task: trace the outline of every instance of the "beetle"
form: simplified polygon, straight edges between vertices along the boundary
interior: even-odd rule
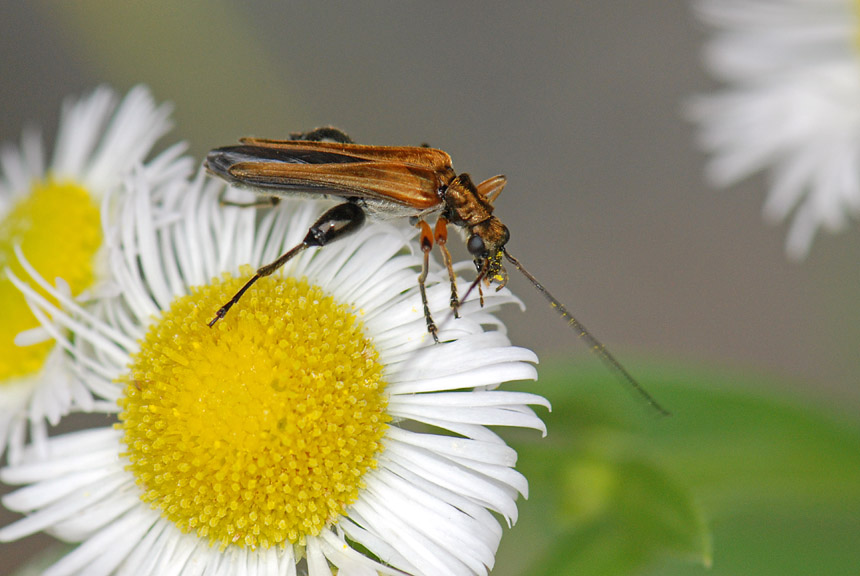
[[[205,166],[209,172],[236,187],[249,189],[275,203],[278,197],[298,195],[339,198],[344,201],[323,213],[310,228],[302,242],[259,270],[216,314],[208,326],[214,326],[259,278],[270,275],[306,248],[323,246],[346,237],[360,228],[367,219],[410,218],[420,228],[419,242],[423,255],[423,265],[418,280],[427,330],[438,344],[438,330],[430,312],[425,286],[433,243],[439,247],[450,278],[451,290],[450,306],[456,318],[460,304],[451,256],[447,248],[447,229],[449,224],[465,229],[467,235],[466,248],[473,258],[478,273],[463,299],[477,286],[483,303],[482,284],[497,283],[497,291],[507,283],[508,276],[503,259],[524,275],[568,324],[609,368],[661,414],[669,414],[628,372],[595,336],[580,322],[508,251],[509,229],[493,214],[495,201],[506,184],[506,177],[499,175],[475,184],[467,173],[455,173],[449,154],[429,146],[399,147],[355,144],[341,129],[325,127],[303,133],[290,134],[290,140],[243,138],[238,145],[213,149],[207,155]],[[437,217],[433,229],[425,220],[430,217]]]

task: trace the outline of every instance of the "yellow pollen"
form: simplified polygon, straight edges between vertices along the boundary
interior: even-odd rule
[[[149,331],[131,365],[118,426],[123,429],[129,467],[143,491],[142,498],[178,526],[223,547],[232,544],[250,548],[303,543],[306,536],[316,535],[333,523],[358,497],[364,473],[375,466],[389,418],[382,371],[374,346],[362,333],[362,325],[350,311],[304,280],[266,277],[257,282],[236,307],[211,329],[206,324],[247,279],[225,276],[222,281],[192,290],[191,294],[176,300]]]
[[[48,343],[24,347],[14,345],[14,338],[19,332],[37,327],[39,323],[28,307],[24,298],[2,270],[8,267],[21,279],[29,278],[14,253],[14,246],[19,245],[30,263],[52,284],[57,276],[68,282],[74,296],[92,284],[94,277],[94,256],[102,241],[99,209],[86,189],[74,182],[49,180],[34,183],[32,190],[13,205],[0,223],[0,309],[3,319],[0,325],[0,385],[18,377],[26,376],[39,370],[52,346]]]

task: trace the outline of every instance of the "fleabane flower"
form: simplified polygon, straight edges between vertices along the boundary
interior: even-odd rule
[[[705,49],[706,64],[715,77],[727,85],[718,93],[695,98],[688,108],[689,117],[699,124],[699,142],[712,156],[706,172],[709,180],[717,186],[728,186],[758,171],[768,169],[771,184],[764,210],[766,218],[777,222],[793,215],[787,238],[787,251],[791,257],[802,258],[807,254],[817,229],[840,230],[860,209],[860,33],[859,4],[854,0],[699,0],[694,3],[697,15],[715,30]]]
[[[499,518],[511,525],[517,518],[516,498],[527,493],[527,481],[513,468],[517,454],[489,427],[510,426],[546,430],[530,405],[549,406],[541,396],[496,389],[504,381],[536,378],[534,353],[511,345],[494,313],[501,304],[517,302],[507,290],[485,294],[483,309],[475,299],[462,305],[460,319],[448,318],[449,284],[436,267],[427,283],[428,299],[440,326],[438,345],[427,332],[416,281],[420,259],[409,250],[414,229],[375,224],[325,248],[307,250],[274,275],[259,280],[212,329],[207,324],[256,269],[300,242],[325,206],[319,202],[288,200],[267,213],[218,204],[223,184],[202,178],[150,185],[143,171],[131,178],[112,244],[110,261],[120,296],[94,316],[55,290],[58,307],[21,282],[30,302],[73,338],[62,343],[98,389],[113,389],[121,411],[118,426],[49,438],[46,457],[28,450],[20,463],[3,469],[0,480],[27,485],[3,499],[4,505],[27,516],[0,531],[0,540],[11,541],[40,530],[83,544],[51,568],[47,574],[260,574],[363,575],[367,574],[474,575],[489,572],[502,533]]]
[[[37,271],[64,293],[77,297],[85,294],[105,275],[100,249],[102,245],[103,201],[134,165],[144,160],[154,144],[170,127],[168,107],[156,105],[146,88],[140,87],[131,90],[121,102],[111,90],[101,87],[88,96],[64,104],[51,163],[47,165],[40,136],[34,131],[24,131],[20,148],[9,145],[0,150],[0,315],[4,319],[0,323],[0,457],[8,444],[12,461],[26,440],[28,419],[33,437],[43,438],[47,422],[54,424],[74,405],[85,410],[92,409],[97,401],[89,390],[58,368],[61,357],[8,275],[24,276],[16,251],[22,252]]]

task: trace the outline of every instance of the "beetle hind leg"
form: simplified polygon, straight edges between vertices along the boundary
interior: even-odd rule
[[[360,228],[366,219],[363,211],[356,203],[347,202],[335,206],[326,211],[310,228],[302,242],[289,250],[272,262],[259,268],[251,279],[223,306],[217,311],[215,316],[208,324],[211,329],[217,321],[225,317],[228,312],[242,297],[249,288],[259,279],[272,274],[301,252],[310,247],[321,247],[347,236]]]
[[[243,208],[267,208],[277,206],[280,202],[280,198],[276,196],[258,196],[254,201],[246,202],[239,202],[226,199],[226,194],[229,190],[229,188],[222,188],[218,196],[218,201],[221,206],[225,206]]]

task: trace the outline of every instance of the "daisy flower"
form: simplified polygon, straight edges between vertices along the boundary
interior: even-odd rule
[[[80,100],[69,100],[64,105],[52,159],[47,167],[40,136],[33,130],[24,132],[20,148],[9,145],[0,150],[0,311],[3,321],[0,325],[0,457],[8,445],[13,462],[26,439],[28,420],[33,438],[44,438],[47,423],[54,424],[75,405],[84,410],[92,409],[96,402],[91,391],[60,370],[61,356],[7,275],[23,275],[15,250],[21,250],[41,275],[53,282],[57,279],[57,289],[74,296],[82,295],[104,276],[104,267],[99,256],[102,243],[102,199],[119,184],[131,167],[145,158],[154,144],[170,127],[168,106],[156,106],[149,92],[144,87],[136,87],[120,102],[111,90],[102,87]]]
[[[466,301],[459,318],[440,321],[439,345],[428,334],[416,282],[421,258],[409,251],[414,230],[382,224],[367,226],[349,239],[300,254],[275,275],[261,279],[214,329],[206,324],[257,268],[300,242],[325,205],[291,199],[264,213],[218,204],[223,183],[198,177],[152,185],[140,170],[129,182],[109,256],[119,295],[96,317],[34,275],[35,281],[61,303],[58,307],[21,282],[29,302],[76,338],[61,342],[98,389],[113,390],[121,411],[118,425],[50,438],[45,457],[30,450],[0,474],[3,483],[26,485],[2,500],[6,507],[27,516],[0,530],[0,541],[11,541],[42,530],[81,545],[45,573],[53,576],[75,574],[253,574],[368,575],[372,574],[465,575],[488,574],[502,533],[500,518],[511,525],[517,518],[516,498],[527,493],[526,479],[513,469],[517,455],[489,426],[546,428],[529,406],[549,406],[541,396],[497,390],[500,382],[536,378],[534,353],[511,345],[494,313],[501,304],[518,302],[507,290],[485,294],[485,306]],[[450,295],[448,281],[436,264],[427,281],[428,299],[437,319],[445,319]]]
[[[689,103],[689,117],[700,125],[699,138],[702,147],[713,155],[707,169],[708,179],[717,186],[728,186],[760,170],[768,170],[771,182],[764,212],[767,219],[778,222],[794,214],[787,238],[787,253],[796,259],[807,255],[817,229],[840,230],[860,209],[860,53],[857,2],[852,0],[698,0],[694,5],[702,21],[716,30],[706,45],[705,56],[708,69],[727,86],[717,94],[705,95]]]

